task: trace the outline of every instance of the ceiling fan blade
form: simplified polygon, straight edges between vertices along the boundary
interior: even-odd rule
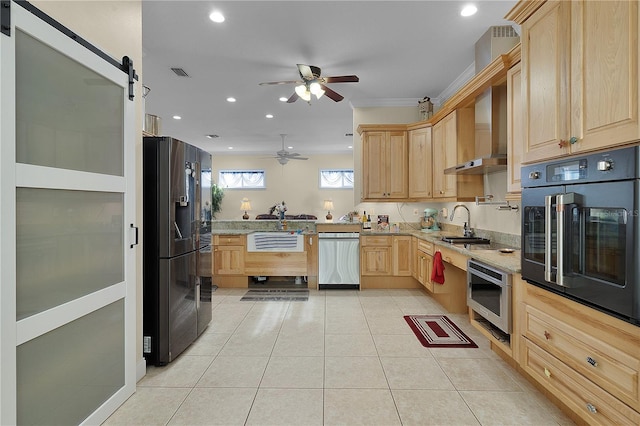
[[[322,89],[325,91],[325,95],[336,102],[339,102],[344,99],[344,97],[326,86],[322,84],[321,85]]]
[[[295,157],[287,156],[284,158],[286,158],[290,160],[308,160],[308,158],[304,157]]]
[[[302,64],[297,64],[300,76],[306,81],[315,79],[314,78],[313,72],[311,66]],[[319,73],[319,67],[318,69],[318,75]]]
[[[288,103],[292,103],[296,101],[299,97],[295,91],[291,96],[286,102]]]
[[[258,84],[260,85],[275,85],[294,84],[303,84],[303,82],[298,80],[290,80],[288,81],[284,81],[266,82],[262,82]]]
[[[353,82],[359,82],[359,78],[355,75],[349,75],[345,76],[340,76],[326,77],[322,79],[327,83],[332,83]]]

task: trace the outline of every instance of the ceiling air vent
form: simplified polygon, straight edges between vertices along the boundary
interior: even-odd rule
[[[492,37],[520,37],[512,26],[506,25],[508,26],[495,26],[491,27],[492,35]]]
[[[171,68],[171,69],[177,76],[182,77],[189,77],[189,76],[184,69],[180,68]]]

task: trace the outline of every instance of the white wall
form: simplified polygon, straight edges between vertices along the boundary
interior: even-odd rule
[[[349,189],[330,190],[319,188],[319,170],[333,168],[353,168],[353,154],[317,155],[310,155],[308,160],[290,161],[284,166],[280,165],[276,159],[261,156],[221,155],[217,154],[213,156],[213,181],[217,183],[219,170],[233,169],[254,169],[265,170],[266,189],[226,189],[222,204],[222,210],[215,216],[219,220],[241,220],[244,212],[240,210],[241,201],[243,197],[250,198],[252,209],[249,213],[250,219],[254,219],[257,214],[269,214],[269,208],[278,202],[285,201],[288,209],[287,214],[312,214],[323,220],[328,212],[323,209],[323,200],[332,199],[334,206],[332,213],[335,221],[342,215],[354,209],[353,190]]]
[[[480,229],[516,235],[521,235],[520,225],[521,217],[521,211],[498,211],[495,206],[487,206],[477,205],[473,202],[460,203],[454,202],[441,203],[437,202],[423,203],[375,203],[368,202],[359,204],[358,208],[365,211],[372,216],[372,220],[375,221],[374,216],[381,215],[388,215],[391,223],[400,222],[418,222],[426,207],[438,209],[447,208],[449,216],[456,204],[464,204],[470,210],[471,218],[471,228]],[[485,194],[492,194],[495,201],[504,201],[506,192],[506,172],[498,172],[484,176]],[[440,217],[437,221],[462,226],[467,219],[466,210],[458,209],[452,222],[448,217]],[[520,204],[511,202],[511,206]],[[413,214],[416,209],[418,214]]]

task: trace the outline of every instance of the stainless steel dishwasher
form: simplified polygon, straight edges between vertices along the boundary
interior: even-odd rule
[[[318,284],[320,289],[359,289],[360,281],[359,240],[359,233],[355,232],[321,232],[318,234],[319,244],[319,254],[318,265],[319,271]]]

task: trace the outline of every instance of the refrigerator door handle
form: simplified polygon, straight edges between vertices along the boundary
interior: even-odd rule
[[[138,230],[139,228],[134,226],[133,224],[130,224],[130,233],[129,238],[130,244],[130,248],[132,248],[139,243],[139,234]]]
[[[198,282],[197,284],[196,282],[195,293],[196,309],[200,310],[201,297],[200,299],[201,293],[201,284]]]

